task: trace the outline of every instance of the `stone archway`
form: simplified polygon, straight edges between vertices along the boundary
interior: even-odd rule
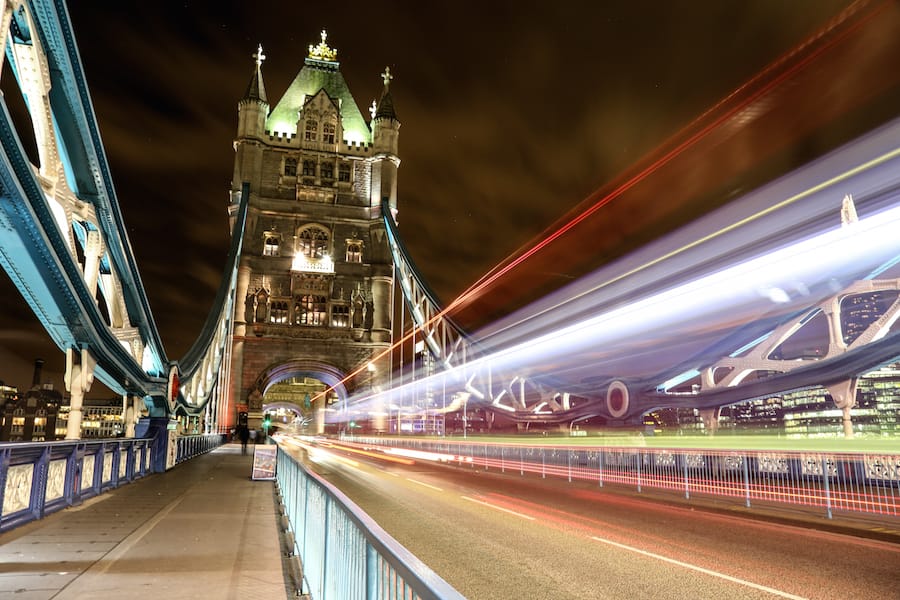
[[[334,366],[320,361],[305,359],[295,359],[270,366],[260,373],[254,382],[252,396],[257,396],[260,410],[270,406],[274,408],[283,403],[277,401],[268,403],[265,399],[266,393],[275,386],[282,382],[307,378],[313,379],[323,384],[321,389],[332,388],[332,392],[328,396],[336,396],[339,401],[347,400],[348,393],[343,381],[345,374]],[[309,399],[313,405],[305,407],[306,411],[313,416],[314,425],[310,430],[317,434],[323,433],[325,424],[325,412],[327,408],[327,397],[323,395]],[[301,400],[294,403],[299,405]]]

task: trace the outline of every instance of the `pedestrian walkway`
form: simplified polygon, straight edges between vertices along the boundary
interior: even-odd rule
[[[175,599],[187,598],[248,600],[296,597],[283,566],[274,481],[251,481],[252,452],[242,457],[240,444],[229,444],[181,464],[163,474],[152,475],[45,518],[0,535],[0,600]]]

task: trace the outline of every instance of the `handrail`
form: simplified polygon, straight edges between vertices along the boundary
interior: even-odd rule
[[[43,442],[18,442],[0,443],[0,532],[5,532],[63,509],[81,504],[85,499],[98,495],[154,473],[164,472],[168,468],[215,449],[225,441],[222,434],[177,435],[169,450],[165,436]]]
[[[68,507],[79,505],[86,499],[146,476],[154,471],[154,455],[159,451],[152,438],[115,438],[92,441],[81,440],[35,443],[16,442],[0,444],[0,532],[6,531]]]
[[[306,469],[302,464],[278,447],[276,478],[285,506],[285,512],[293,532],[295,553],[299,555],[303,564],[303,592],[308,593],[313,600],[364,600],[414,598],[425,600],[464,600],[463,596],[386,532],[343,493],[316,474]]]
[[[463,441],[380,437],[347,437],[343,441],[361,445],[371,450],[390,448],[392,453],[402,454],[405,449],[434,454],[434,460],[463,467],[537,474],[543,477],[555,477],[597,482],[598,486],[617,484],[633,487],[640,493],[643,488],[676,491],[688,500],[697,495],[733,499],[748,508],[755,502],[764,502],[768,505],[801,505],[821,507],[830,520],[835,510],[900,517],[900,453],[819,452],[815,451],[699,449],[614,446],[509,444],[471,439]]]

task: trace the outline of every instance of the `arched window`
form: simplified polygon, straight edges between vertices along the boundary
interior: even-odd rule
[[[320,168],[322,180],[333,181],[334,177],[334,164],[330,162],[322,162]]]
[[[296,176],[297,170],[298,162],[296,158],[286,158],[284,162],[284,176]]]
[[[315,161],[311,160],[303,160],[303,176],[315,176]]]
[[[362,263],[362,243],[355,241],[350,241],[347,245],[346,258],[346,262],[353,263]]]
[[[305,141],[317,141],[318,122],[315,120],[307,120],[305,124]]]
[[[328,249],[329,237],[328,232],[317,227],[310,227],[300,231],[298,236],[299,244],[298,252],[310,259],[318,259],[324,257],[327,253]]]
[[[265,239],[263,250],[263,256],[268,256],[272,257],[279,256],[279,238],[272,236],[270,236]]]
[[[336,129],[334,123],[325,123],[323,126],[323,142],[331,144],[335,143],[335,133]]]
[[[307,294],[300,296],[295,299],[294,315],[294,322],[299,325],[318,326],[322,326],[326,325],[327,317],[327,300],[325,296]]]

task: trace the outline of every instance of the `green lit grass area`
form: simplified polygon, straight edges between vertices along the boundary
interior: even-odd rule
[[[797,438],[769,435],[718,435],[714,436],[680,435],[648,435],[595,431],[583,436],[541,435],[498,435],[470,434],[464,439],[460,434],[444,437],[428,436],[398,436],[403,439],[415,439],[478,443],[498,443],[528,446],[547,445],[621,447],[683,448],[734,450],[782,450],[824,452],[844,452],[900,454],[900,437],[857,437],[850,439],[839,437]]]

